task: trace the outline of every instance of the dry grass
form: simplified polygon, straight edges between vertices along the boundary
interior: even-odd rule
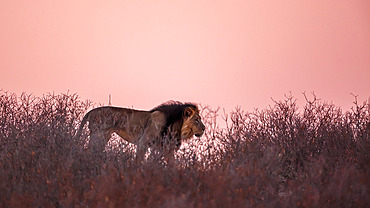
[[[276,101],[273,106],[267,109],[250,113],[237,109],[224,118],[229,122],[227,128],[219,129],[214,119],[219,111],[204,107],[202,112],[207,128],[206,135],[199,139],[195,138],[181,149],[177,156],[177,164],[173,166],[165,165],[161,157],[155,154],[140,166],[134,163],[134,149],[125,143],[108,146],[105,153],[94,153],[81,151],[86,141],[82,139],[77,141],[71,139],[82,116],[91,105],[90,101],[81,101],[77,95],[47,95],[41,98],[23,94],[19,97],[13,94],[0,91],[0,207],[194,207],[369,207],[370,121],[369,103],[358,104],[356,100],[351,111],[345,112],[333,105],[322,102],[314,97],[299,111],[295,101],[290,95],[284,101]]]

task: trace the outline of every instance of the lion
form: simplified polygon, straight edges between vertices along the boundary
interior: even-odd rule
[[[162,151],[169,160],[174,160],[174,153],[180,148],[182,141],[188,140],[194,136],[201,137],[205,130],[205,126],[202,122],[197,105],[190,103],[184,103],[171,101],[162,104],[149,111],[138,110],[134,109],[107,106],[95,108],[88,112],[83,118],[79,128],[74,138],[80,137],[84,126],[88,122],[90,140],[88,149],[93,149],[96,151],[104,151],[105,146],[111,137],[111,133],[115,133],[128,142],[137,145],[136,158],[137,163],[142,161],[149,147]]]

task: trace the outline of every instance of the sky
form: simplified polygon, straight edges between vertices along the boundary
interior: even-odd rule
[[[238,106],[248,111],[257,108],[262,109],[273,104],[271,98],[280,100],[290,93],[302,104],[304,100],[303,93],[315,92],[317,97],[346,109],[350,108],[354,99],[351,93],[358,95],[359,102],[370,98],[370,0],[323,0],[317,1],[255,0],[196,0],[178,1],[172,0],[138,1],[110,0],[105,1],[95,0],[66,0],[62,1],[44,0],[25,1],[17,0],[0,0],[0,89],[18,94],[25,92],[39,96],[50,92],[59,93],[76,93],[83,99],[90,99],[96,103],[107,104],[111,94],[111,105],[147,109],[169,100],[188,101],[231,110]]]

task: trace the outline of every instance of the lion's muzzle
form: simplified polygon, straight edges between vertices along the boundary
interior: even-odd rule
[[[203,133],[199,133],[194,135],[197,137],[201,137],[203,134]]]
[[[201,127],[201,131],[194,134],[196,137],[200,137],[204,134],[205,128],[204,124],[202,124]]]

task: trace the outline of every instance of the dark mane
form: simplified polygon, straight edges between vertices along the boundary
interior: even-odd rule
[[[185,109],[189,107],[196,109],[198,109],[196,105],[192,103],[184,103],[177,101],[168,101],[152,109],[150,112],[159,111],[163,113],[165,115],[166,119],[166,129],[171,125],[178,121],[182,122],[182,119]]]

